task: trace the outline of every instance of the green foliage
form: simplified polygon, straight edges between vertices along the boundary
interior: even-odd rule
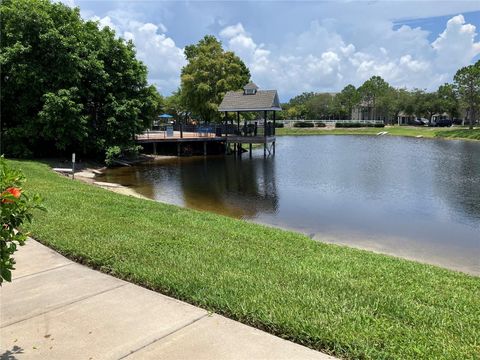
[[[295,122],[293,125],[293,127],[300,128],[313,128],[314,126],[315,125],[311,122]]]
[[[316,123],[315,126],[318,127],[322,128],[326,127],[326,124],[324,123]]]
[[[30,229],[38,239],[65,254],[120,277],[222,314],[318,350],[322,350],[345,359],[476,359],[479,348],[480,324],[478,320],[480,278],[423,264],[345,247],[313,241],[306,236],[212,214],[125,196],[78,182],[71,181],[52,172],[44,165],[31,162],[17,162],[29,178],[28,189],[44,193],[49,213],[39,213]]]
[[[383,79],[379,76],[372,76],[369,80],[365,81],[362,85],[358,90],[362,103],[362,107],[364,107],[370,111],[370,119],[377,119],[380,108],[380,104],[379,99],[387,95],[390,88],[390,85]]]
[[[368,127],[381,128],[385,127],[385,124],[381,123],[365,123],[353,122],[341,123],[337,122],[335,125],[336,128],[353,128]]]
[[[11,281],[11,274],[14,269],[15,262],[13,255],[17,249],[17,246],[23,246],[29,234],[21,230],[21,226],[25,221],[32,222],[32,210],[42,208],[40,196],[36,195],[31,198],[26,194],[22,187],[25,181],[24,175],[20,171],[10,168],[2,155],[0,158],[0,287],[3,281]]]
[[[472,129],[480,106],[480,60],[475,63],[476,64],[459,69],[454,77],[455,88],[462,102],[468,110],[468,115],[470,128]]]
[[[439,104],[438,106],[441,113],[445,112],[449,114],[451,119],[457,118],[460,114],[460,105],[459,101],[458,96],[455,90],[455,85],[446,83],[443,85],[441,85],[437,91],[437,97]]]
[[[107,166],[113,166],[117,160],[124,159],[134,158],[138,156],[142,146],[138,145],[133,145],[122,148],[118,146],[113,146],[106,149],[105,156],[105,162]]]
[[[316,96],[316,93],[312,92],[305,92],[292,98],[290,100],[288,104],[289,106],[293,106],[304,105],[311,99]]]
[[[219,114],[217,110],[219,105],[227,91],[234,91],[242,89],[243,86],[247,84],[250,78],[250,73],[248,69],[241,59],[232,52],[223,50],[221,43],[213,36],[208,35],[200,40],[198,44],[186,46],[185,53],[188,63],[182,70],[181,75],[181,100],[185,106],[195,114],[199,115],[201,119],[206,122],[216,121],[220,120]]]
[[[337,111],[335,101],[335,95],[328,93],[320,93],[314,95],[306,101],[305,105],[307,112],[307,119],[327,119],[335,116]]]
[[[115,162],[116,160],[120,159],[120,158],[122,154],[122,149],[118,146],[113,146],[106,149],[105,162],[107,166],[112,166]]]
[[[114,32],[107,27],[100,31],[96,22],[82,20],[78,8],[72,9],[60,3],[46,0],[5,0],[0,3],[1,31],[2,36],[0,62],[2,69],[0,99],[1,103],[2,131],[6,153],[15,156],[35,156],[58,155],[73,152],[89,155],[102,155],[108,146],[128,146],[132,143],[133,135],[148,127],[159,113],[162,101],[155,87],[147,85],[146,77],[147,73],[146,67],[135,58],[135,50],[132,43],[115,37]]]
[[[345,86],[343,90],[337,95],[338,100],[342,110],[340,111],[346,116],[344,117],[350,118],[352,114],[353,108],[359,104],[360,100],[360,95],[357,89],[353,85],[349,84],[349,85]]]

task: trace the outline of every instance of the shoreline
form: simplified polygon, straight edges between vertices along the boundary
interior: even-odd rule
[[[480,277],[480,270],[470,269],[467,267],[448,262],[437,256],[430,258],[423,253],[418,256],[405,254],[400,251],[390,250],[383,245],[380,245],[373,240],[367,237],[357,238],[357,242],[347,241],[348,237],[341,237],[319,233],[311,234],[307,232],[287,226],[279,226],[268,223],[236,218],[206,210],[189,208],[168,202],[156,200],[143,195],[130,187],[116,183],[99,181],[94,180],[98,174],[91,168],[89,172],[85,171],[79,173],[75,173],[75,179],[100,188],[124,195],[152,201],[168,205],[178,206],[183,209],[194,210],[201,212],[232,218],[253,224],[257,224],[285,231],[292,231],[305,236],[309,237],[314,241],[326,244],[331,244],[339,246],[371,252],[377,254],[393,257],[402,260],[414,261],[421,264],[432,265],[448,270],[462,273],[473,276]],[[410,243],[415,244],[414,239],[405,239]]]
[[[371,128],[367,127],[355,128],[336,128],[332,127],[322,128],[296,128],[292,127],[284,128],[276,128],[276,136],[280,137],[287,136],[308,136],[343,135],[372,136],[378,136],[378,133],[384,131],[388,132],[384,136],[406,137],[411,138],[426,139],[476,141],[480,141],[480,128],[469,129],[464,127],[453,127],[449,128],[402,126],[386,126],[383,128]],[[455,134],[458,136],[449,136]]]

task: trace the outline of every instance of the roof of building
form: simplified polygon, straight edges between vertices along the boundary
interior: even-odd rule
[[[249,82],[249,83],[245,85],[243,89],[245,90],[249,89],[253,89],[258,90],[259,88],[255,83],[251,82]]]
[[[226,93],[220,105],[218,110],[222,112],[232,112],[265,111],[282,111],[280,104],[277,91],[275,90],[258,90],[253,94],[245,94],[244,91],[230,91]],[[245,86],[251,85],[249,83]]]

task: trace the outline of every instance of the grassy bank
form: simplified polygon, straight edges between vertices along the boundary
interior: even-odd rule
[[[422,264],[359,250],[314,242],[306,236],[207,213],[120,195],[56,175],[44,165],[32,162],[11,162],[23,169],[28,178],[28,190],[42,193],[48,213],[38,213],[31,229],[35,237],[62,253],[118,276],[252,325],[297,342],[341,357],[354,359],[474,359],[480,352],[480,278]]]
[[[397,126],[388,126],[384,128],[337,128],[333,129],[317,128],[280,128],[276,129],[276,134],[280,136],[285,135],[293,136],[298,135],[375,135],[379,132],[384,131],[388,131],[388,135],[395,136],[403,136],[412,137],[421,136],[427,138],[450,138],[459,139],[480,140],[480,129],[471,130],[464,128],[444,128]]]

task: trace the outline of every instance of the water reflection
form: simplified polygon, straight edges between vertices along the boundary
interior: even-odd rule
[[[150,198],[196,209],[212,211],[232,217],[250,219],[255,218],[258,213],[275,213],[278,205],[278,198],[276,186],[275,165],[274,159],[231,157],[218,156],[205,158],[197,157],[162,160],[130,168],[121,168],[108,172],[104,180],[120,183],[133,188],[138,192]]]
[[[104,179],[132,187],[138,192],[151,198],[197,209],[206,210],[304,232],[318,239],[365,248],[442,265],[480,275],[480,144],[471,142],[384,137],[314,136],[310,137],[282,137],[277,142],[276,157],[264,159],[262,150],[255,153],[253,158],[217,157],[175,158],[153,164],[109,170]]]

